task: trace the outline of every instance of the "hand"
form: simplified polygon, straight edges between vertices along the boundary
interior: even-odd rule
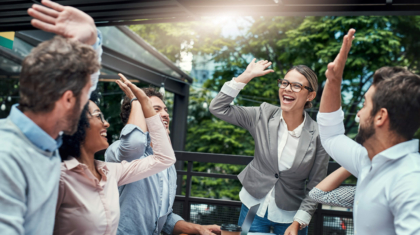
[[[95,44],[97,37],[97,32],[95,24],[92,18],[85,13],[75,8],[67,6],[63,6],[57,3],[47,0],[42,0],[42,4],[47,7],[35,4],[27,10],[29,15],[35,18],[31,20],[31,24],[35,27],[44,31],[51,32],[65,37],[74,39],[86,44],[91,45]]]
[[[285,235],[298,235],[299,227],[300,229],[300,224],[296,221],[294,221],[287,229],[284,234]]]
[[[335,82],[337,81],[341,83],[342,78],[345,65],[348,55],[349,52],[351,48],[353,39],[354,39],[354,35],[356,31],[353,29],[348,30],[348,34],[344,36],[342,46],[339,53],[333,62],[332,62],[328,64],[328,68],[325,73],[327,80]]]
[[[275,71],[271,69],[267,70],[266,69],[273,63],[266,60],[262,60],[255,63],[256,59],[254,58],[248,66],[244,73],[243,73],[235,79],[235,81],[245,83],[247,83],[254,78],[257,77],[263,76],[272,72],[274,72]]]
[[[135,98],[135,96],[131,90],[124,82],[120,80],[116,80],[116,82],[119,86],[121,89],[130,100],[134,98]],[[123,79],[127,80],[123,74],[119,73],[118,75],[119,75],[121,79]]]
[[[221,234],[220,226],[216,225],[202,225],[199,227],[201,227],[199,231],[199,234],[202,235],[208,235]]]

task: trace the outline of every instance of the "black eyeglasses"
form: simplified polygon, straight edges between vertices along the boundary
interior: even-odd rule
[[[99,112],[95,113],[90,115],[93,117],[96,117],[100,119],[102,123],[105,123],[105,119],[103,113]]]
[[[304,86],[304,85],[297,82],[292,82],[292,83],[287,80],[283,79],[278,79],[278,87],[282,89],[284,89],[288,87],[290,85],[293,92],[300,92],[302,89],[303,88],[307,89],[310,93],[311,91],[312,93],[313,89],[307,86]]]

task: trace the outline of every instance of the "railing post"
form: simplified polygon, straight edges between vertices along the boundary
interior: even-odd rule
[[[316,214],[315,229],[315,235],[322,235],[323,233],[323,226],[324,216],[322,212],[322,203],[321,205],[319,202],[318,207]]]
[[[189,221],[190,221],[191,208],[190,201],[190,196],[192,180],[192,174],[191,176],[193,166],[193,162],[192,161],[188,161],[187,174],[186,187],[186,191],[183,209],[183,216],[184,220]]]

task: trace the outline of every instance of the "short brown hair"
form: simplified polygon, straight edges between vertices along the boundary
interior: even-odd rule
[[[412,139],[415,133],[420,127],[420,76],[417,75],[402,67],[383,67],[375,72],[374,78],[372,86],[376,87],[376,90],[372,98],[373,106],[371,116],[374,116],[382,108],[387,109],[390,121],[390,130],[407,140]]]
[[[293,70],[295,70],[304,76],[307,80],[311,89],[316,92],[318,91],[318,79],[316,74],[312,69],[305,65],[296,65],[298,66],[293,66],[293,67],[289,69],[287,73]],[[307,101],[305,104],[304,108],[307,109],[312,108],[312,106],[313,106],[311,101]]]
[[[56,101],[68,90],[72,91],[76,97],[79,97],[84,86],[88,83],[90,75],[100,69],[100,65],[96,53],[91,46],[86,45],[80,42],[59,36],[55,36],[53,39],[43,42],[33,49],[29,55],[23,61],[20,76],[20,97],[19,106],[22,111],[43,112],[48,112],[53,109]]]
[[[122,103],[121,108],[120,117],[124,125],[127,124],[131,111],[131,106],[130,99],[126,96],[125,96]],[[164,97],[162,93],[161,93],[156,89],[152,87],[147,87],[149,88],[142,88],[142,89],[148,97],[156,96],[164,102]]]

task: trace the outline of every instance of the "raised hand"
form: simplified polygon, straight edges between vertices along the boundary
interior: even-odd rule
[[[44,31],[51,32],[65,37],[74,39],[86,44],[92,45],[96,42],[97,36],[97,32],[95,24],[92,18],[85,13],[75,8],[67,6],[63,6],[57,3],[47,0],[42,0],[43,6],[35,4],[30,8],[28,10],[28,14],[33,17],[31,24],[35,27]]]
[[[121,80],[116,80],[116,82],[119,86],[121,89],[130,100],[136,97],[128,86]],[[128,80],[123,74],[119,73],[120,79],[123,79]]]
[[[339,53],[333,62],[332,62],[328,64],[328,68],[325,73],[327,79],[331,81],[338,81],[341,83],[342,78],[345,65],[348,55],[349,51],[350,51],[356,30],[351,28],[348,32],[348,34],[344,36],[342,46]]]
[[[243,73],[235,79],[235,81],[245,83],[247,83],[254,78],[257,77],[263,76],[272,72],[274,72],[275,71],[271,69],[265,70],[273,63],[266,60],[262,60],[255,63],[256,59],[254,58],[248,66],[244,73]]]
[[[120,82],[124,83],[130,89],[134,95],[139,101],[142,107],[145,119],[146,118],[151,117],[155,115],[156,115],[156,111],[153,108],[152,102],[151,101],[147,95],[145,94],[143,90],[139,88],[134,84],[129,81],[125,76],[120,76]]]

